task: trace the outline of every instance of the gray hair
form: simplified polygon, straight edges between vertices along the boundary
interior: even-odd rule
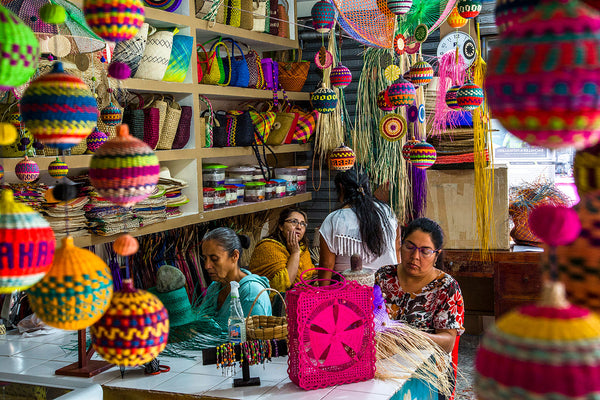
[[[250,242],[249,237],[245,235],[238,235],[231,228],[225,227],[220,227],[207,232],[201,241],[214,240],[227,252],[230,257],[233,256],[234,251],[238,250],[240,259],[241,259],[243,248],[248,249]]]

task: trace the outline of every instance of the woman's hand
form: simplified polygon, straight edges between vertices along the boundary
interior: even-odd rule
[[[288,231],[287,234],[287,248],[291,255],[292,254],[300,254],[300,247],[299,240],[295,232],[296,231]]]

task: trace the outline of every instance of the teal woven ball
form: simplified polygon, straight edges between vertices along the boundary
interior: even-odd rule
[[[311,10],[312,24],[315,29],[318,33],[326,33],[330,31],[335,21],[335,10],[332,4],[324,0],[320,0],[314,4]]]
[[[0,90],[8,90],[12,88],[26,83],[35,72],[39,46],[38,41],[32,30],[20,19],[7,9],[0,5]]]
[[[437,156],[437,152],[433,146],[425,141],[416,144],[411,148],[410,153],[410,160],[413,165],[418,168],[423,169],[428,168],[434,164]]]
[[[313,106],[319,113],[326,114],[330,113],[334,111],[337,105],[338,99],[336,93],[331,89],[321,87],[311,94],[311,102]]]
[[[51,162],[48,167],[48,171],[49,175],[55,178],[61,178],[67,175],[68,173],[68,168],[67,164],[59,160],[58,156],[55,161]]]
[[[100,118],[103,123],[107,126],[115,126],[121,123],[122,119],[122,113],[120,109],[111,101],[108,106],[103,109],[100,114]]]

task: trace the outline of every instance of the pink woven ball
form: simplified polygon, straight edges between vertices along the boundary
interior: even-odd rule
[[[412,140],[409,140],[403,145],[402,150],[402,156],[405,160],[409,162],[411,161],[411,156],[410,158],[412,148],[416,145],[420,143],[420,141],[414,139],[410,139]]]
[[[94,33],[106,40],[115,42],[128,40],[134,37],[144,22],[144,8],[141,0],[84,0],[83,12],[87,23]]]
[[[96,126],[91,134],[87,138],[87,148],[91,153],[95,153],[98,149],[101,146],[108,140],[108,136],[103,132],[101,132]]]
[[[457,104],[460,108],[466,111],[470,111],[475,109],[483,103],[484,97],[483,89],[474,83],[469,81],[462,85],[458,91],[456,96]]]
[[[600,14],[579,1],[540,2],[520,23],[510,26],[491,51],[486,82],[486,89],[492,114],[512,134],[530,144],[548,148],[574,147],[580,149],[594,145],[600,138],[600,58],[597,53],[600,46]]]
[[[433,69],[431,65],[425,61],[422,60],[417,62],[411,67],[409,71],[410,81],[415,87],[427,85],[433,79],[434,73]]]
[[[448,107],[455,110],[459,110],[462,108],[458,105],[457,98],[457,93],[461,87],[462,86],[458,85],[456,86],[452,86],[447,92],[445,96],[445,101]]]
[[[495,20],[499,33],[502,33],[511,26],[516,23],[530,12],[539,2],[539,0],[496,0],[495,15]]]
[[[407,106],[411,105],[415,102],[416,98],[416,91],[414,85],[410,82],[402,78],[399,79],[399,80],[388,87],[387,91],[390,103],[393,106]]]
[[[433,145],[430,144],[425,141],[416,144],[411,148],[410,155],[410,160],[413,165],[418,168],[423,169],[428,168],[434,164],[437,156],[437,153]]]
[[[547,244],[553,246],[562,246],[570,244],[578,237],[581,230],[581,223],[576,211],[570,207],[547,205],[541,205],[531,211],[529,217],[529,225],[532,232]]]
[[[23,160],[18,163],[15,167],[15,171],[17,178],[24,182],[32,182],[38,179],[40,173],[40,169],[38,165],[35,161],[29,160],[26,155]]]
[[[124,80],[128,79],[131,75],[131,69],[128,64],[121,62],[111,62],[108,68],[109,75],[114,78],[118,80]]]
[[[108,126],[115,126],[121,123],[122,117],[122,113],[120,109],[111,101],[108,106],[104,108],[101,112],[101,116],[100,117],[103,123]]]
[[[331,84],[336,87],[342,87],[342,88],[347,86],[351,83],[352,79],[352,75],[350,70],[339,62],[338,66],[334,67],[331,72],[330,77]]]

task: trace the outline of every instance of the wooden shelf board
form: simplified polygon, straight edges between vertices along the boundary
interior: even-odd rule
[[[92,155],[90,154],[80,155],[66,156],[66,163],[70,169],[81,168],[88,168]],[[50,163],[56,160],[56,156],[37,156],[33,157],[29,157],[29,159],[35,161],[38,165],[41,171],[47,170]],[[5,171],[14,171],[15,167],[17,163],[23,160],[23,156],[19,158],[2,158],[2,164]],[[58,156],[62,162],[63,156]]]
[[[243,99],[273,99],[273,92],[269,90],[256,89],[227,86],[210,85],[204,84],[199,84],[199,93],[211,98]],[[310,101],[310,92],[285,92],[290,100],[299,101]],[[283,92],[279,91],[278,96],[279,99],[283,99]]]
[[[197,26],[195,17],[165,11],[150,7],[145,7],[145,22],[149,23],[150,25],[158,28],[179,27],[195,27]]]
[[[253,147],[227,147],[223,148],[203,148],[199,150],[199,156],[203,158],[218,158],[238,156],[250,156],[254,155]],[[280,154],[296,152],[311,151],[311,143],[307,144],[291,144],[276,146],[270,146],[276,154]]]
[[[160,81],[131,78],[124,81],[123,82],[124,87],[129,90],[133,90],[143,92],[159,92],[176,93],[193,94],[200,93],[197,85],[190,83],[184,83]]]
[[[179,150],[155,150],[155,154],[156,154],[160,162],[178,160],[185,160],[189,159],[191,160],[196,159],[197,155],[197,149],[181,149]]]
[[[219,36],[230,37],[240,41],[255,49],[260,51],[267,50],[272,50],[295,49],[299,47],[298,41],[280,37],[264,33],[252,31],[223,24],[219,24],[204,20],[196,19],[195,27],[197,28],[196,32],[197,42],[202,43]]]

